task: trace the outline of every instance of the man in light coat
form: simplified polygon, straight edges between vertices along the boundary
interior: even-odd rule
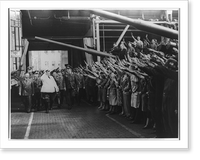
[[[59,89],[54,79],[50,74],[50,71],[48,70],[46,70],[44,74],[41,77],[42,85],[43,83],[41,90],[42,98],[44,101],[46,112],[47,113],[49,113],[49,109],[52,109],[53,101],[54,94],[57,92],[59,92]]]

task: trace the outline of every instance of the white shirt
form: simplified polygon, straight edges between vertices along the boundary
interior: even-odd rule
[[[41,90],[41,92],[45,92],[49,93],[58,92],[59,90],[59,89],[53,77],[51,76],[48,77],[45,73],[41,76],[42,84],[43,84]]]

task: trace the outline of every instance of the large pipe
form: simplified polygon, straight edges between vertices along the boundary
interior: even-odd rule
[[[173,39],[178,39],[178,31],[165,27],[151,23],[141,20],[133,19],[120,15],[116,14],[106,11],[96,9],[92,9],[94,10],[91,10],[92,13],[97,15],[100,16],[110,19],[118,21],[122,23],[131,25],[140,30],[150,33],[166,37]]]
[[[68,44],[62,43],[63,42],[59,42],[52,40],[50,40],[48,39],[35,36],[35,40],[36,39],[52,43],[64,46],[75,49],[83,51],[88,53],[97,55],[102,56],[115,57],[115,56],[110,54],[98,51],[91,49],[87,49],[80,47]]]

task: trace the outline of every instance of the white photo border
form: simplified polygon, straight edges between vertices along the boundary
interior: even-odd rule
[[[187,149],[189,146],[189,128],[188,123],[189,118],[188,87],[189,84],[188,79],[188,63],[189,59],[188,48],[188,1],[36,1],[1,1],[0,4],[0,48],[1,52],[0,57],[1,62],[0,64],[1,76],[0,83],[1,81],[0,91],[1,95],[0,104],[0,132],[1,130],[0,138],[0,142],[1,148],[8,148],[12,149],[29,148],[35,149],[40,148],[48,149],[52,148],[81,149],[79,148],[86,149],[155,149]],[[10,87],[9,82],[9,66],[8,43],[8,8],[25,9],[31,9],[46,10],[57,9],[61,10],[68,9],[89,9],[93,8],[104,9],[147,9],[151,10],[156,9],[179,9],[180,24],[180,37],[179,35],[180,48],[179,53],[180,51],[180,140],[166,139],[124,139],[120,140],[114,139],[109,140],[107,139],[98,139],[64,140],[13,140],[9,139],[9,107],[8,98],[9,100],[8,92]]]

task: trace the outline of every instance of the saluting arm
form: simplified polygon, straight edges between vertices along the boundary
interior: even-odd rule
[[[137,41],[138,40],[134,37],[132,31],[131,33],[131,37],[135,40],[133,41]]]
[[[158,72],[159,72],[164,76],[171,79],[176,80],[178,80],[178,72],[176,71],[171,70],[163,66],[158,66],[157,65],[156,70],[158,70]]]

